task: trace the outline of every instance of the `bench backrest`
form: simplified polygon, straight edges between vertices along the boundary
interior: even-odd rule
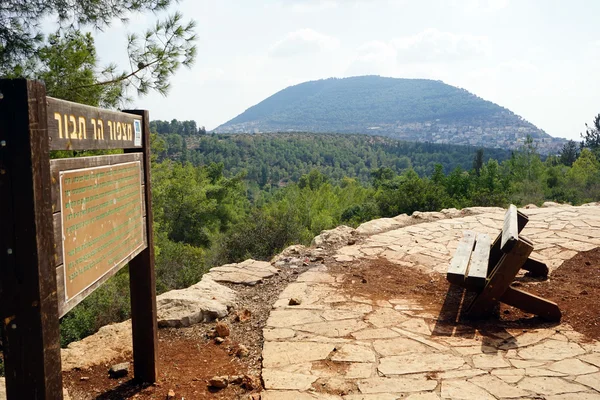
[[[518,235],[527,224],[529,219],[526,215],[517,210],[515,206],[511,205],[505,214],[503,229],[493,242],[490,254],[488,269],[488,276],[490,275],[494,268],[500,260],[503,254],[511,249],[518,239]],[[514,211],[511,212],[511,209],[516,210],[517,220],[517,233],[514,237],[514,240],[509,240],[507,235],[506,247],[502,246],[503,238],[504,226],[511,225],[514,227]],[[510,222],[511,218],[513,222]]]
[[[518,240],[519,231],[518,230],[517,213],[517,209],[515,205],[511,204],[508,209],[505,215],[504,222],[501,235],[502,235],[501,242],[501,250],[506,253],[511,249]]]

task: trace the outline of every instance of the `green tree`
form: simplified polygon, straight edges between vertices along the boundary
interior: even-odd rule
[[[589,126],[586,122],[586,131],[584,135],[582,132],[581,136],[583,139],[583,146],[589,148],[596,156],[596,157],[600,158],[600,113],[594,119],[592,126]]]
[[[583,190],[598,182],[600,178],[600,163],[594,156],[590,149],[584,148],[579,157],[573,164],[572,168],[568,171],[567,176],[568,179],[571,184]]]
[[[31,79],[45,79],[50,82],[48,94],[63,98],[67,97],[91,104],[113,105],[127,100],[126,93],[127,89],[135,89],[139,95],[154,90],[164,94],[168,91],[170,78],[181,64],[188,66],[194,62],[196,54],[194,22],[183,22],[182,14],[176,13],[160,21],[142,35],[129,34],[127,47],[130,69],[121,71],[115,64],[108,64],[99,73],[93,40],[89,34],[83,33],[82,28],[91,27],[101,30],[109,27],[112,20],[118,18],[125,21],[134,13],[163,10],[170,5],[171,0],[87,0],[7,0],[0,3],[0,77],[25,77]],[[58,17],[60,28],[57,33],[44,38],[41,31],[41,21],[48,17]]]
[[[123,96],[123,85],[114,84],[100,85],[95,84],[98,78],[96,73],[97,57],[93,36],[89,33],[82,33],[78,31],[69,31],[63,34],[58,32],[49,36],[46,45],[39,48],[38,53],[39,63],[34,77],[45,82],[47,93],[54,97],[94,106],[109,107],[116,107],[119,101]],[[79,86],[79,90],[72,89]]]
[[[560,153],[559,159],[561,164],[568,166],[572,166],[576,160],[579,154],[579,147],[575,141],[570,140],[566,143],[565,143]]]

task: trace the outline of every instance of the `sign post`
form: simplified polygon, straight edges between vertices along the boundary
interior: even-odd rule
[[[149,153],[149,119],[147,111],[115,112],[46,97],[44,85],[40,82],[21,80],[0,80],[0,310],[7,393],[8,399],[62,399],[62,378],[60,354],[59,319],[125,265],[130,265],[130,279],[135,379],[145,382],[156,381],[157,333]],[[85,150],[124,149],[125,154],[49,160],[49,150]]]

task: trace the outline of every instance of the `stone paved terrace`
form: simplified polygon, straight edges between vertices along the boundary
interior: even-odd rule
[[[518,399],[577,400],[600,399],[600,342],[590,341],[566,325],[534,329],[500,329],[490,334],[476,331],[469,335],[459,334],[472,328],[459,325],[448,335],[432,335],[436,318],[409,300],[400,298],[375,301],[350,295],[338,289],[342,276],[328,271],[327,265],[306,272],[282,292],[271,313],[264,332],[263,377],[265,385],[264,400],[342,399],[348,400],[437,399]],[[337,260],[345,262],[357,259],[384,257],[398,266],[399,274],[403,268],[417,268],[444,274],[464,229],[497,235],[503,220],[503,210],[478,215],[422,223],[371,236],[361,244],[341,248],[336,255]],[[536,255],[547,263],[551,271],[580,251],[585,251],[600,246],[600,206],[543,208],[524,210],[531,220],[522,233],[533,241]],[[300,300],[300,305],[288,306],[291,297]]]

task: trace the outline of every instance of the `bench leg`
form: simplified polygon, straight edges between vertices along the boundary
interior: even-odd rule
[[[503,255],[498,264],[494,269],[486,285],[470,306],[468,312],[470,317],[477,318],[490,313],[505,292],[510,286],[518,272],[526,261],[533,250],[532,244],[523,239],[519,239],[512,248],[509,253]]]
[[[537,315],[549,321],[560,321],[561,317],[561,312],[557,304],[553,302],[513,287],[509,287],[505,292],[500,299],[501,302],[522,310],[529,313]]]
[[[548,268],[546,264],[540,261],[533,258],[529,258],[525,263],[522,268],[530,272],[532,276],[537,277],[548,277]]]

